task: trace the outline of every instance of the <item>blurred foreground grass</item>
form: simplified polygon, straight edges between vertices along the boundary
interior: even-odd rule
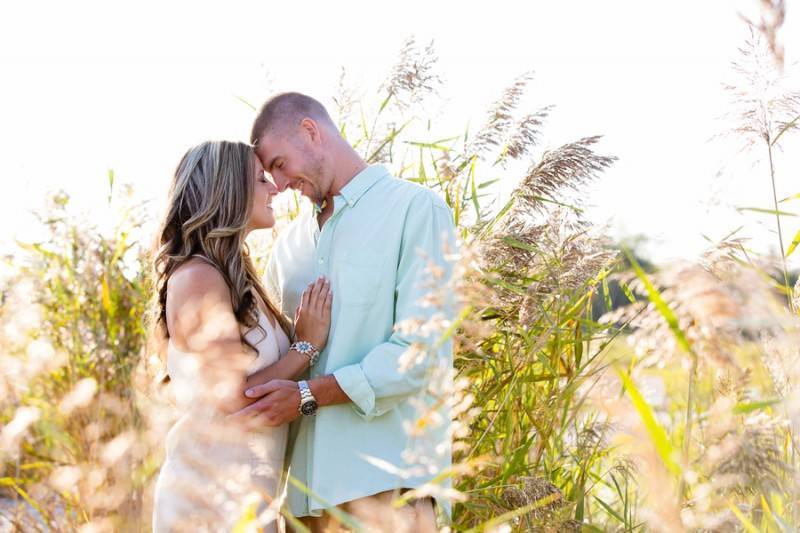
[[[525,113],[517,109],[531,76],[518,78],[489,109],[485,124],[477,131],[443,139],[432,138],[422,110],[439,86],[433,51],[408,42],[374,102],[345,88],[337,98],[343,133],[369,161],[386,163],[398,176],[425,184],[441,193],[452,209],[463,247],[454,284],[464,311],[450,330],[456,344],[456,387],[438,392],[455,414],[453,476],[455,493],[428,487],[427,491],[455,499],[453,530],[630,531],[638,530],[789,531],[800,523],[797,478],[798,326],[787,284],[766,258],[755,257],[735,238],[715,244],[700,262],[668,265],[645,271],[634,256],[621,254],[582,215],[582,191],[615,161],[594,151],[600,138],[586,137],[553,149],[541,148],[549,106]],[[69,213],[67,196],[56,194],[43,218],[51,237],[43,242],[22,244],[13,259],[14,276],[6,280],[0,312],[3,377],[0,381],[3,518],[23,530],[144,531],[149,529],[152,485],[162,458],[164,433],[173,419],[165,389],[153,384],[160,365],[147,346],[144,315],[151,290],[145,221],[156,214],[112,194],[119,217],[116,228],[98,228]],[[514,193],[492,204],[492,185],[499,180],[514,180]],[[253,241],[253,255],[264,262],[270,239]],[[421,415],[414,430],[437,423]],[[283,223],[297,212],[291,201]]]

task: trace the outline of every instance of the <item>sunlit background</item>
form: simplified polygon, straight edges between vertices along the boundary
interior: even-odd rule
[[[152,200],[154,214],[159,212],[171,172],[188,145],[210,138],[247,139],[253,112],[241,99],[258,105],[274,91],[296,90],[316,96],[330,107],[343,67],[355,87],[372,88],[386,76],[406,37],[415,36],[422,46],[433,41],[442,80],[441,99],[429,113],[437,119],[432,129],[443,136],[458,135],[481,124],[483,111],[517,75],[533,70],[529,106],[555,105],[544,141],[553,147],[589,134],[605,136],[598,150],[620,160],[588,194],[591,220],[607,226],[617,241],[643,234],[647,239],[641,251],[657,260],[695,256],[708,244],[744,224],[754,250],[775,250],[774,218],[736,207],[771,207],[771,190],[752,166],[764,164],[762,154],[740,155],[738,143],[714,136],[727,131],[723,116],[729,101],[721,85],[733,76],[729,65],[748,33],[739,15],[754,13],[755,2],[555,2],[539,4],[499,1],[472,4],[412,1],[397,3],[353,2],[142,2],[123,4],[104,2],[20,2],[4,5],[0,19],[0,139],[1,153],[0,238],[3,253],[10,248],[12,238],[39,238],[29,210],[40,206],[47,190],[65,189],[75,210],[91,209],[90,219],[102,225],[108,171],[113,168],[118,182],[131,182],[137,197]],[[782,32],[789,66],[799,57],[800,23],[790,10]],[[796,193],[797,175],[777,175],[779,196]],[[789,217],[783,231],[788,242],[797,231],[796,219]],[[505,181],[497,193],[515,185]]]
[[[431,365],[426,388],[408,399],[419,411],[403,424],[410,438],[449,425],[453,467],[417,490],[451,500],[456,531],[788,531],[800,524],[800,282],[799,90],[800,27],[793,0],[633,2],[409,2],[18,2],[0,7],[0,369],[0,530],[148,531],[169,428],[184,413],[169,401],[176,387],[163,384],[165,338],[148,327],[155,278],[148,249],[175,165],[190,145],[209,139],[248,140],[255,107],[277,91],[294,90],[314,95],[329,107],[358,151],[443,195],[462,241],[454,278],[424,297],[431,306],[457,295],[461,309],[455,324],[439,318],[415,323],[438,338],[453,340],[453,365]],[[256,525],[255,507],[271,495],[226,464],[203,452],[198,467],[217,470],[187,492],[198,495],[192,516],[225,501],[243,532]],[[249,242],[256,269],[263,272],[274,232],[262,232]],[[201,419],[195,442],[216,445],[220,430]],[[350,117],[337,117],[341,83],[355,98]],[[431,465],[430,451],[410,444],[403,457]],[[427,396],[453,409],[451,421],[428,410]],[[786,78],[752,86],[741,72],[762,83],[782,64]],[[764,61],[735,73],[732,63],[763,55]],[[486,112],[497,101],[505,115],[486,125]],[[534,72],[524,89],[506,91],[521,74]],[[298,210],[279,208],[278,232]],[[223,495],[214,486],[246,489],[249,496]],[[528,113],[553,105],[542,126]],[[353,123],[361,105],[367,128]]]

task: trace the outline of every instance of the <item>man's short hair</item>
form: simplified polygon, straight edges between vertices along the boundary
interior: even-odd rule
[[[275,131],[277,127],[284,127],[298,124],[305,118],[310,118],[321,123],[327,123],[335,128],[333,121],[325,108],[320,102],[313,98],[297,92],[286,92],[275,95],[265,102],[259,111],[252,128],[250,142],[255,147],[260,139],[267,131]]]

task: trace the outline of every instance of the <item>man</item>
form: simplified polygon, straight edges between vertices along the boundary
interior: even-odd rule
[[[331,280],[334,302],[329,343],[310,368],[307,382],[276,380],[254,388],[252,396],[266,395],[247,409],[261,413],[274,426],[294,420],[287,459],[291,475],[308,488],[308,492],[288,484],[288,509],[313,531],[327,530],[336,515],[325,510],[336,506],[371,524],[377,521],[368,511],[383,513],[377,520],[386,520],[392,496],[423,485],[450,466],[449,411],[445,402],[428,391],[431,373],[452,368],[452,343],[439,341],[440,332],[423,334],[399,325],[415,320],[425,321],[439,315],[452,320],[452,305],[448,299],[437,308],[424,303],[432,285],[446,283],[453,268],[446,256],[454,250],[454,232],[451,213],[444,202],[431,190],[391,176],[383,165],[368,165],[340,134],[324,107],[318,101],[299,93],[282,93],[268,100],[261,109],[253,125],[251,141],[262,164],[281,191],[291,187],[310,199],[316,208],[300,214],[278,237],[268,266],[267,285],[284,313],[292,317],[304,289],[321,275]],[[434,501],[429,497],[410,501],[400,512],[413,532],[435,530]],[[419,418],[421,404],[435,411],[442,423],[411,437],[405,427]],[[410,448],[427,449],[433,457],[408,461],[404,452]],[[409,365],[421,344],[428,355]],[[437,500],[449,522],[450,502]],[[448,477],[441,485],[451,486]]]

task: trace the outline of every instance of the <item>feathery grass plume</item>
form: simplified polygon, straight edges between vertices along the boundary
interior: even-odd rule
[[[567,191],[578,192],[616,161],[616,157],[597,155],[591,147],[601,139],[598,135],[581,139],[545,153],[539,162],[531,166],[515,194],[522,204],[534,211],[540,211],[547,201],[558,202]]]
[[[356,121],[349,112],[342,118],[341,131],[358,132],[358,136],[348,134],[348,140],[368,163],[393,164],[397,156],[396,149],[404,132],[421,122],[419,115],[426,111],[421,104],[428,104],[431,97],[436,95],[441,81],[434,69],[437,61],[432,42],[422,50],[417,45],[415,39],[411,36],[403,45],[398,60],[377,92],[380,99],[374,106],[360,106],[359,115]]]
[[[406,109],[421,102],[429,95],[435,93],[441,84],[441,80],[435,69],[438,59],[434,51],[433,42],[421,49],[417,45],[415,37],[411,36],[404,43],[399,54],[398,60],[392,68],[389,75],[380,88],[381,92],[386,92],[392,103],[402,109]]]
[[[576,190],[599,177],[600,173],[612,164],[616,158],[596,155],[590,146],[599,138],[589,137],[544,154],[539,162],[532,164],[531,169],[512,194],[510,208],[496,224],[496,229],[480,243],[484,270],[493,270],[502,278],[525,286],[523,293],[506,285],[498,285],[496,302],[518,317],[522,324],[529,324],[535,314],[549,312],[550,306],[542,301],[543,297],[568,298],[610,265],[616,255],[608,246],[605,240],[591,231],[589,226],[574,209],[569,210],[560,206],[565,190]],[[546,217],[543,221],[537,221],[535,215],[544,213]]]
[[[481,524],[481,517],[520,515],[514,523],[520,528],[535,518],[514,489],[502,491],[511,479],[534,478],[544,479],[562,495],[561,511],[551,517],[547,527],[555,531],[578,526],[597,505],[588,495],[592,477],[598,475],[609,444],[601,435],[608,427],[583,408],[587,399],[582,386],[588,386],[599,370],[598,349],[588,349],[599,328],[584,316],[590,310],[593,291],[616,256],[578,213],[544,198],[530,200],[542,203],[537,211],[518,199],[539,183],[523,179],[506,207],[490,219],[469,226],[470,252],[474,265],[464,292],[468,305],[474,310],[463,323],[461,351],[455,360],[461,376],[468,377],[477,405],[485,406],[470,423],[472,447],[466,458],[486,455],[492,460],[472,479],[462,478],[458,487],[485,504],[467,502],[457,508],[459,520],[467,524]],[[590,181],[613,162],[613,158],[598,157],[588,146],[586,150],[561,150],[547,159],[551,166],[549,196],[559,199],[571,180]],[[524,82],[513,85],[490,115],[489,126],[477,135],[471,146],[487,151],[503,141]],[[453,175],[463,181],[464,156],[455,156]],[[561,155],[572,159],[560,166],[556,161]],[[465,456],[458,452],[453,458],[464,460]]]
[[[744,141],[744,148],[748,149],[759,143],[778,144],[785,134],[800,128],[797,118],[800,113],[800,91],[786,87],[787,79],[778,69],[762,36],[751,29],[749,37],[743,46],[739,48],[739,57],[731,64],[735,79],[723,86],[730,98],[732,111],[726,116],[731,122],[731,132]]]
[[[562,525],[566,519],[563,515],[564,508],[569,506],[565,501],[561,492],[557,487],[542,477],[522,476],[518,482],[506,488],[502,496],[510,509],[517,509],[540,503],[522,516],[515,519],[517,528],[523,525],[526,530],[535,529],[539,531],[563,531]]]
[[[485,123],[472,138],[465,150],[468,160],[475,156],[485,157],[489,151],[502,146],[503,139],[507,137],[514,124],[514,114],[522,97],[526,93],[527,86],[533,77],[533,72],[527,72],[520,76],[508,87],[504,90],[500,98],[491,105],[488,111]],[[535,114],[530,115],[531,119],[522,122],[517,130],[515,150],[522,154],[526,137],[533,139],[537,136],[534,128],[539,127],[535,120],[545,118],[546,112],[540,118]]]
[[[778,37],[778,34],[784,24],[786,12],[785,0],[760,0],[761,13],[759,22],[754,22],[744,15],[740,15],[745,22],[750,26],[758,30],[763,36],[778,67],[782,70],[784,63],[784,48]]]
[[[783,459],[784,454],[782,449],[783,441],[781,437],[785,430],[786,421],[761,413],[754,413],[708,443],[708,450],[705,457],[708,462],[709,476],[717,490],[734,491],[741,495],[766,494],[783,490],[787,482],[786,475],[788,466]]]
[[[495,164],[504,164],[510,159],[515,160],[529,155],[532,148],[537,145],[542,134],[541,130],[545,123],[545,120],[549,115],[554,106],[547,106],[543,108],[526,115],[516,122],[515,126],[510,132],[499,155]]]
[[[489,300],[525,325],[530,324],[536,317],[551,311],[554,299],[569,299],[577,292],[585,290],[587,282],[596,279],[600,273],[609,268],[617,256],[616,252],[607,248],[605,239],[591,231],[586,223],[572,220],[564,209],[554,209],[543,223],[535,224],[512,217],[498,229],[498,233],[484,243],[482,250],[484,269],[490,269],[503,280],[515,282],[515,286],[524,286],[524,293],[504,284],[496,287],[495,298]]]
[[[678,324],[695,350],[705,361],[722,368],[741,372],[745,369],[733,356],[735,348],[755,338],[766,329],[779,331],[785,324],[779,317],[780,307],[767,283],[758,271],[730,258],[717,247],[706,253],[702,264],[677,262],[652,275],[651,280],[676,315]],[[632,330],[629,340],[642,364],[664,367],[675,358],[681,359],[682,353],[675,341],[673,333],[654,305],[646,300],[640,300],[605,315],[600,320],[605,323],[626,323]],[[638,294],[646,293],[640,280],[631,275],[626,282]]]
[[[756,262],[747,263],[736,251],[741,243],[722,242],[705,253],[699,264],[684,262],[672,264],[648,276],[674,314],[677,324],[697,360],[698,365],[692,365],[688,354],[677,346],[672,328],[654,303],[640,300],[607,315],[601,320],[625,323],[632,331],[629,337],[637,356],[636,372],[640,383],[646,375],[683,376],[690,366],[694,372],[693,411],[699,428],[688,443],[684,455],[682,485],[688,497],[681,512],[683,527],[725,531],[739,522],[731,510],[731,505],[763,525],[760,503],[750,502],[763,496],[791,502],[795,469],[793,453],[787,453],[787,446],[794,447],[795,443],[788,419],[779,407],[782,399],[790,397],[798,382],[786,367],[793,356],[779,353],[778,346],[787,347],[797,335],[798,324],[772,287],[772,280]],[[677,442],[687,430],[680,422],[682,418],[670,403],[652,407]],[[668,397],[686,395],[681,384],[673,383],[666,393]],[[634,279],[629,284],[636,292],[644,292],[640,279]],[[645,507],[651,510],[657,503],[648,496]],[[621,413],[611,413],[611,421],[621,420]],[[796,346],[787,353],[797,353]]]
[[[10,396],[3,398],[2,421],[34,408],[38,415],[20,434],[15,462],[9,462],[3,453],[3,471],[14,475],[13,491],[38,511],[42,528],[75,529],[90,518],[109,521],[109,529],[118,528],[125,520],[138,520],[144,487],[140,481],[153,473],[148,465],[153,448],[149,446],[133,381],[136,368],[141,357],[145,330],[142,319],[147,299],[147,268],[142,268],[144,253],[137,244],[144,217],[143,204],[130,204],[129,188],[121,187],[109,195],[122,219],[109,235],[66,212],[70,198],[63,194],[52,195],[47,212],[38,218],[50,232],[46,241],[31,244],[21,243],[19,277],[32,290],[25,304],[42,316],[30,333],[25,356],[28,369],[16,374]],[[3,330],[16,329],[24,315],[2,313]],[[44,356],[49,361],[37,371],[29,366]]]
[[[341,133],[347,138],[347,130],[346,125],[350,124],[353,118],[354,109],[358,99],[355,89],[348,84],[347,79],[347,72],[345,68],[341,66],[340,74],[338,80],[336,93],[333,99],[337,109],[336,115],[338,118]]]
[[[781,212],[778,199],[774,150],[781,148],[787,134],[800,128],[800,91],[786,88],[786,78],[782,73],[782,62],[776,62],[762,34],[756,32],[751,25],[749,38],[740,50],[740,58],[733,63],[733,69],[738,79],[725,87],[731,98],[732,113],[728,117],[733,120],[732,132],[743,141],[746,151],[756,147],[763,149],[767,159],[772,198],[772,209],[765,212],[774,214],[782,268],[784,289],[789,307],[793,309],[794,304],[791,293],[786,257],[788,252],[784,245]]]
[[[769,496],[774,504],[776,497],[785,497],[785,491],[792,482],[789,467],[784,461],[783,436],[786,430],[786,421],[780,416],[772,416],[762,412],[743,415],[737,413],[736,406],[741,404],[743,388],[750,380],[743,380],[726,393],[722,394],[708,407],[702,420],[702,446],[698,447],[699,454],[691,466],[690,486],[691,495],[683,514],[685,526],[693,528],[701,527],[712,530],[729,530],[739,522],[730,512],[732,501],[743,514],[754,514],[756,524],[761,521],[762,527],[766,525],[761,515],[762,507],[758,499]]]

